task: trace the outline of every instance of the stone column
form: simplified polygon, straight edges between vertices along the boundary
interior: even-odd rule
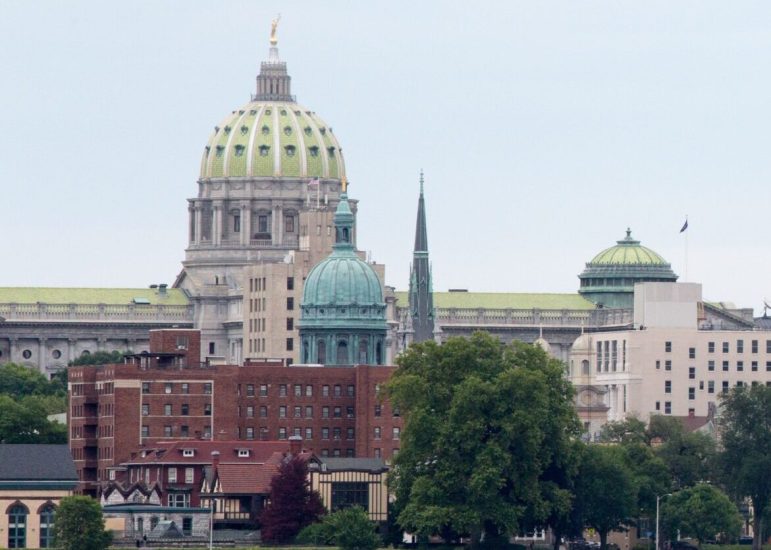
[[[38,342],[39,346],[38,357],[38,367],[41,372],[45,371],[47,357],[46,350],[47,339],[44,337],[40,337]]]
[[[9,362],[18,362],[18,338],[9,338],[9,355],[10,353]]]
[[[69,340],[68,338],[68,362],[74,360],[75,358],[76,346],[77,340],[75,339],[70,338]]]
[[[221,245],[222,235],[222,208],[223,206],[221,201],[215,201],[212,206],[212,243],[215,247]]]
[[[250,231],[248,223],[250,222],[247,212],[249,213],[248,204],[243,202],[240,205],[240,214],[241,222],[239,240],[240,245],[245,246],[249,245],[249,239]]]
[[[194,244],[199,245],[201,242],[202,215],[201,204],[197,203],[194,206],[194,223],[195,227]]]
[[[281,205],[276,204],[273,208],[273,220],[272,245],[281,245],[283,241],[283,228],[282,209]]]

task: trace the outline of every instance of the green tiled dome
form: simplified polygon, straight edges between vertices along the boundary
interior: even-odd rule
[[[230,114],[216,126],[208,141],[203,154],[200,173],[201,178],[237,177],[342,178],[345,174],[340,147],[331,129],[316,113],[293,101],[261,101],[250,102]]]
[[[589,263],[589,265],[669,265],[659,254],[648,248],[640,245],[640,241],[636,240],[631,237],[631,230],[627,230],[627,234],[624,239],[617,241],[617,245],[606,249],[595,256]]]

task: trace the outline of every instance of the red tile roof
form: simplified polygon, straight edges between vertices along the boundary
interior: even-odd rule
[[[218,451],[220,463],[251,464],[265,463],[275,453],[289,452],[289,441],[219,441],[187,440],[185,441],[160,442],[148,448],[141,449],[135,457],[125,462],[124,465],[169,464],[212,464],[212,452]],[[239,457],[237,452],[242,449],[249,451],[249,457]],[[183,456],[183,450],[193,450],[193,456]]]

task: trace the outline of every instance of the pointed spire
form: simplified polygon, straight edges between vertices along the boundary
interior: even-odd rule
[[[433,291],[431,268],[429,260],[424,192],[424,176],[422,168],[420,174],[420,191],[416,224],[415,242],[410,276],[409,301],[409,309],[412,323],[413,335],[413,341],[418,342],[433,339],[434,335],[434,322]]]
[[[420,251],[424,252],[428,252],[427,234],[425,210],[424,189],[424,179],[423,172],[421,169],[420,176],[420,191],[416,224],[416,228],[414,250],[416,252]]]

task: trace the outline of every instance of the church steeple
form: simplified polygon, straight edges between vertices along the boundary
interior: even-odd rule
[[[413,255],[413,262],[411,269],[409,295],[409,308],[412,319],[413,341],[418,342],[433,339],[434,334],[434,314],[432,281],[427,238],[427,228],[425,211],[424,186],[424,177],[421,169],[420,178],[420,191],[416,224],[415,241]]]

